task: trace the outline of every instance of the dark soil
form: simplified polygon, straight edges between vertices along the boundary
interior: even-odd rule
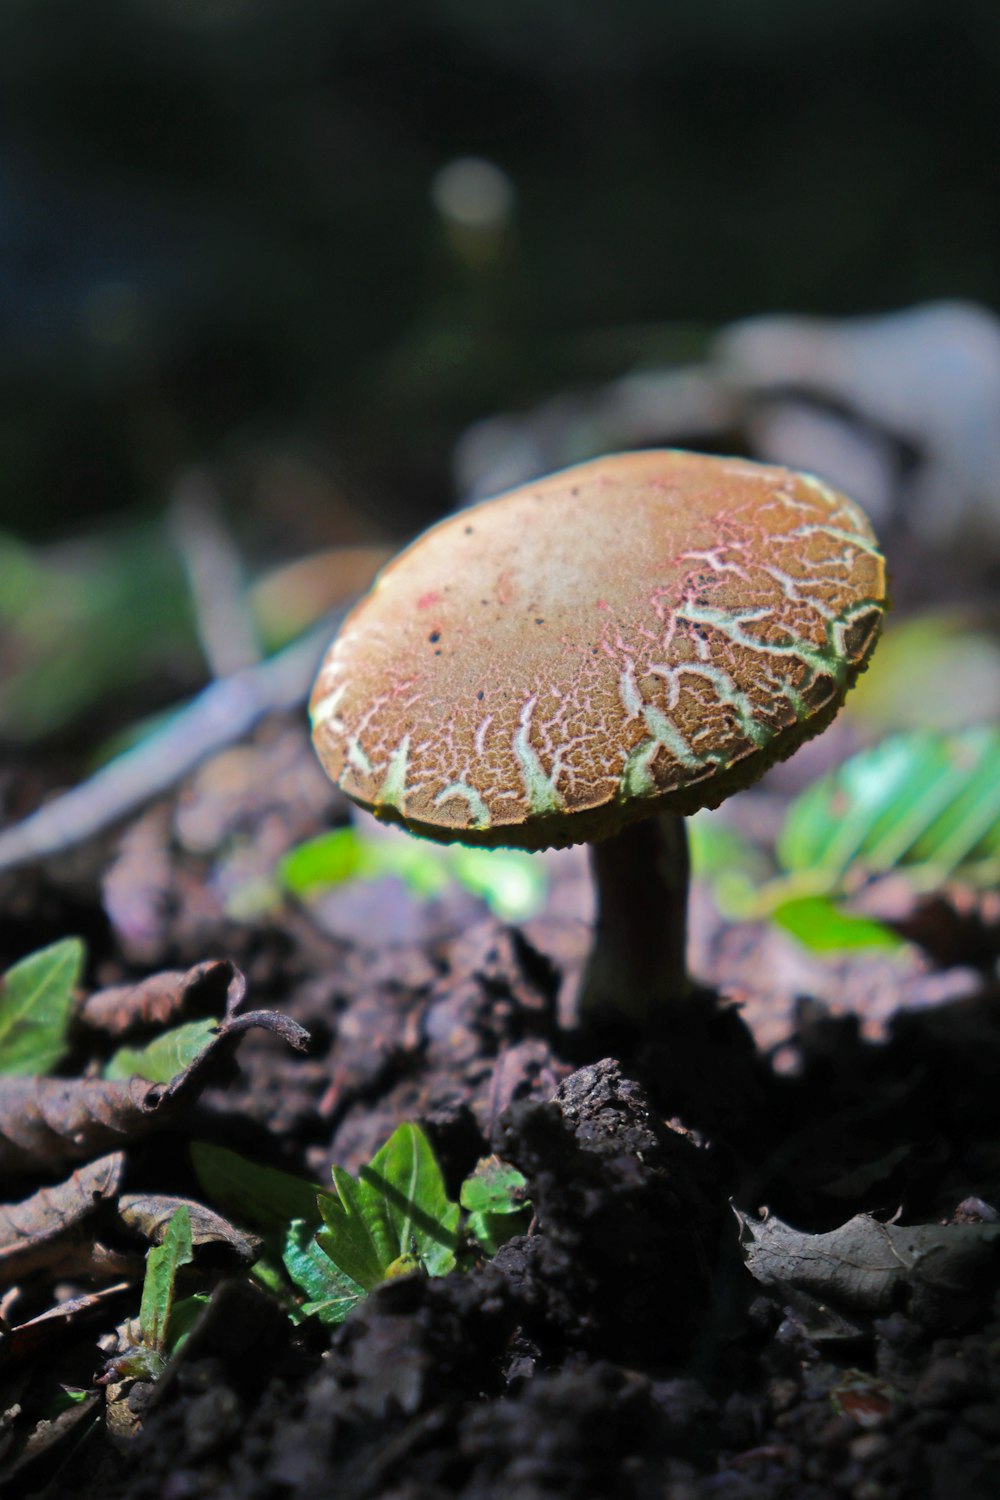
[[[1000,1198],[1000,997],[989,976],[997,945],[979,933],[943,967],[918,957],[821,963],[773,931],[723,926],[704,891],[694,892],[692,955],[703,1021],[642,1039],[585,1037],[572,1028],[572,992],[588,940],[586,867],[573,853],[554,862],[550,908],[520,933],[499,925],[463,896],[423,907],[394,886],[356,886],[309,909],[289,904],[236,919],[230,893],[270,870],[280,852],[342,813],[297,728],[272,724],[111,841],[43,871],[5,881],[5,959],[71,931],[88,937],[93,986],[224,956],[246,971],[251,1006],[279,1008],[311,1031],[314,1049],[305,1059],[262,1032],[242,1042],[238,1074],[213,1086],[188,1113],[128,1154],[129,1184],[198,1195],[184,1149],[189,1138],[213,1139],[323,1181],[332,1161],[356,1168],[403,1119],[424,1124],[452,1187],[491,1149],[524,1171],[536,1216],[532,1231],[468,1274],[395,1280],[371,1295],[340,1329],[290,1325],[277,1305],[238,1274],[226,1281],[211,1314],[158,1385],[134,1385],[127,1401],[135,1432],[115,1438],[95,1412],[10,1480],[10,1495],[40,1493],[92,1500],[326,1500],[640,1496],[668,1500],[987,1498],[1000,1492],[1000,1321],[995,1274],[960,1280],[867,1314],[753,1280],[742,1259],[735,1213],[767,1210],[804,1231],[829,1231],[862,1211],[906,1223],[991,1222]],[[66,1332],[41,1355],[46,1379],[86,1384],[103,1363],[96,1341],[136,1309],[137,1293]],[[24,1301],[35,1312],[83,1287],[35,1288]],[[27,1374],[0,1369],[8,1410]]]

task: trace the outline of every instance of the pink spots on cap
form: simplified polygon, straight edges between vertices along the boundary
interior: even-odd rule
[[[611,606],[605,598],[599,598],[596,602],[596,607],[600,610],[606,612],[610,611]]]
[[[416,601],[416,606],[418,610],[424,610],[434,606],[440,602],[442,598],[441,592],[435,590],[431,590],[419,596]]]
[[[505,569],[498,577],[494,590],[497,602],[502,606],[510,603],[514,596],[515,588],[513,577],[511,571]]]

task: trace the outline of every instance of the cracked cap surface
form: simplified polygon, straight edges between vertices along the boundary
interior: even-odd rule
[[[752,462],[672,451],[619,454],[574,467],[451,516],[421,536],[388,565],[346,620],[324,659],[310,702],[314,744],[328,773],[352,799],[381,816],[435,839],[536,849],[606,836],[649,812],[689,813],[722,801],[828,724],[873,650],[887,602],[884,562],[866,517],[856,504],[814,477]]]

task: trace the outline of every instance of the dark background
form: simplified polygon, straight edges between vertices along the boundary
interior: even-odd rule
[[[369,530],[404,534],[451,502],[451,446],[469,421],[611,377],[639,363],[694,358],[710,330],[740,315],[780,309],[837,315],[889,309],[948,295],[1000,306],[1000,197],[997,190],[1000,11],[993,0],[626,0],[87,0],[3,0],[0,32],[0,526],[36,540],[72,535],[99,518],[157,509],[180,466],[220,464],[246,547],[286,550]],[[471,237],[450,231],[431,195],[435,176],[451,159],[483,155],[507,174],[513,207],[499,232]],[[277,465],[304,464],[350,502],[325,509],[290,497],[284,540],[280,497],[260,479]]]

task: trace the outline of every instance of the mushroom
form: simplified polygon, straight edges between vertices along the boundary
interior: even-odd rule
[[[872,654],[887,601],[884,562],[862,509],[816,477],[742,460],[666,450],[616,454],[579,465],[452,515],[423,534],[390,563],[347,618],[322,663],[310,704],[314,743],[327,772],[352,799],[378,816],[430,839],[535,850],[589,841],[597,887],[597,930],[579,996],[582,1021],[625,1020],[641,1025],[692,993],[685,966],[688,865],[684,816],[717,805],[827,726]]]

